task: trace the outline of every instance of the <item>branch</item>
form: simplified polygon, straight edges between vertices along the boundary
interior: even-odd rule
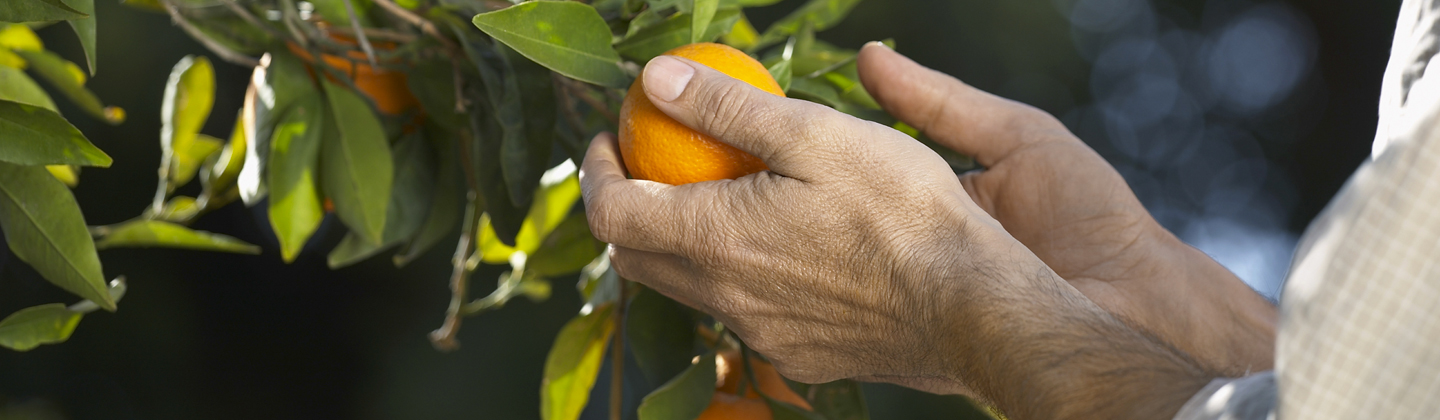
[[[463,318],[462,311],[467,299],[468,277],[471,271],[467,263],[468,256],[473,252],[472,248],[474,241],[472,236],[480,213],[476,207],[477,195],[472,189],[468,197],[469,204],[466,211],[466,218],[463,224],[460,237],[452,263],[453,267],[451,282],[452,297],[444,322],[440,328],[430,333],[429,337],[432,343],[438,350],[447,352],[459,349],[459,343],[456,338]]]
[[[254,67],[258,65],[258,60],[233,50],[210,38],[185,18],[174,4],[166,0],[162,4],[175,23],[184,31],[222,59],[233,64],[249,67]]]
[[[392,15],[411,24],[420,28],[422,32],[436,39],[444,45],[447,50],[455,51],[458,48],[455,43],[439,31],[432,22],[394,3],[393,0],[374,0],[374,3],[380,6]]]
[[[265,31],[273,36],[279,35],[279,33],[269,26],[260,20],[244,7],[237,4],[235,0],[222,0],[226,7],[235,14],[248,23]]]

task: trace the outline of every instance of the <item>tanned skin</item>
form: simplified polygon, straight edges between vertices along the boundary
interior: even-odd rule
[[[593,140],[580,172],[591,230],[610,246],[612,264],[621,275],[716,317],[793,379],[813,383],[849,378],[890,382],[932,392],[963,394],[989,401],[1013,419],[1166,419],[1212,378],[1271,367],[1276,310],[1231,274],[1157,225],[1110,165],[1043,112],[975,90],[954,79],[922,67],[884,47],[872,44],[863,49],[858,63],[865,86],[891,114],[919,128],[943,145],[975,157],[987,170],[958,178],[934,152],[900,132],[811,103],[770,95],[699,64],[670,56],[651,60],[643,74],[648,98],[672,118],[764,160],[771,170],[736,179],[675,186],[626,178],[614,136],[605,133]]]

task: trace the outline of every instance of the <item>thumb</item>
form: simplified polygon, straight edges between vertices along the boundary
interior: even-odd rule
[[[682,124],[755,156],[765,162],[774,173],[804,179],[821,173],[826,162],[819,156],[842,149],[841,140],[835,136],[860,125],[853,118],[818,104],[790,99],[764,91],[697,62],[672,56],[659,56],[648,62],[641,77],[646,95],[658,109]]]
[[[963,154],[974,156],[981,165],[989,167],[1027,143],[1069,137],[1050,135],[1035,135],[1037,130],[1058,133],[1068,133],[1064,126],[1049,114],[1024,104],[996,96],[970,86],[948,75],[925,67],[879,43],[871,43],[863,48],[857,60],[858,68],[863,85],[882,107],[897,118],[922,131],[942,145]]]

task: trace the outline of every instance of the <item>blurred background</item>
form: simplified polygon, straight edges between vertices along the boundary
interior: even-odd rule
[[[1214,257],[1267,297],[1277,298],[1297,237],[1371,150],[1381,80],[1400,0],[1353,1],[1167,0],[869,0],[821,39],[853,49],[872,39],[895,38],[902,53],[979,88],[1033,105],[1057,116],[1118,169],[1155,217],[1184,240]],[[380,258],[334,272],[325,267],[324,252],[343,235],[338,226],[321,231],[326,241],[287,266],[252,211],[236,204],[201,218],[195,228],[227,234],[266,247],[261,257],[171,250],[102,250],[106,275],[124,274],[131,280],[123,311],[86,317],[69,342],[22,353],[0,350],[0,420],[27,413],[74,419],[537,419],[541,370],[554,334],[580,305],[577,293],[561,282],[549,302],[516,301],[502,310],[466,321],[460,351],[445,355],[432,349],[424,334],[439,326],[448,300],[448,252],[441,246],[403,270]],[[169,68],[186,54],[209,54],[163,17],[99,0],[99,73],[89,85],[104,101],[127,109],[129,121],[113,128],[82,117],[73,122],[116,161],[111,169],[86,169],[75,192],[90,225],[120,223],[148,205],[159,157],[159,106]],[[980,419],[964,398],[934,396],[890,386],[866,385],[873,419]],[[4,252],[0,252],[0,314],[41,303],[77,301]],[[230,133],[251,70],[219,63],[215,109],[204,132],[224,138]],[[80,61],[80,47],[68,27],[60,25],[39,31],[49,48]],[[746,13],[761,29],[804,2],[790,0]],[[474,287],[487,291],[499,270],[475,274]],[[602,419],[607,398],[594,398],[586,417]],[[80,114],[62,100],[62,113]],[[609,393],[602,379],[594,392]]]

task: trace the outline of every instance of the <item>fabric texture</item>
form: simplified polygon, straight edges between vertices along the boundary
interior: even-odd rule
[[[1267,390],[1259,376],[1240,380],[1219,380],[1192,398],[1175,418],[1185,420],[1215,419],[1256,420],[1269,418],[1317,420],[1364,419],[1440,419],[1440,317],[1440,138],[1440,0],[1406,0],[1402,6],[1380,100],[1380,117],[1372,155],[1308,229],[1299,247],[1281,298],[1274,387]],[[1278,394],[1274,412],[1225,411],[1267,398]]]

